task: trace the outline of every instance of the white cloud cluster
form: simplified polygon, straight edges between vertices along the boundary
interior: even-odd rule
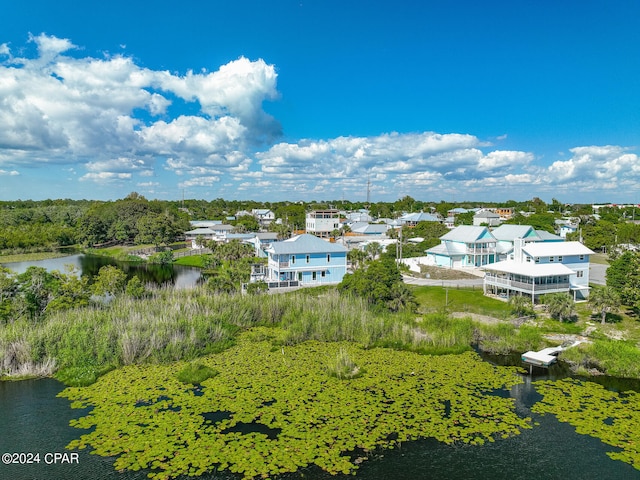
[[[460,188],[462,183],[499,176],[503,178],[529,166],[534,160],[533,153],[495,150],[485,154],[482,150],[490,145],[469,134],[440,134],[432,132],[406,134],[393,133],[372,137],[340,137],[332,140],[304,141],[296,143],[281,143],[257,155],[263,176],[278,184],[282,188],[299,189],[301,185],[308,190],[321,191],[335,195],[343,192],[361,195],[366,179],[370,178],[379,191],[416,192],[426,189]]]
[[[0,61],[0,147],[4,153],[0,165],[11,165],[15,167],[57,163],[85,163],[88,171],[83,179],[98,180],[130,177],[134,172],[145,172],[152,169],[157,158],[170,157],[184,166],[213,165],[237,166],[246,156],[238,153],[280,134],[280,125],[262,110],[262,101],[277,98],[275,68],[262,60],[254,61],[242,58],[224,65],[217,71],[180,75],[138,67],[131,58],[116,56],[101,58],[76,58],[66,53],[77,48],[70,40],[42,34],[29,39],[37,45],[37,58],[14,57],[7,43],[0,46],[0,54],[9,58]],[[168,112],[176,101],[195,103],[200,111],[196,114],[171,117]]]
[[[278,99],[276,69],[262,60],[251,61],[242,57],[211,72],[187,72],[183,75],[140,67],[131,58],[119,55],[100,58],[79,57],[80,49],[69,40],[43,34],[29,37],[38,49],[33,58],[15,56],[7,43],[0,44],[0,177],[17,177],[23,167],[56,167],[82,181],[105,183],[110,192],[117,183],[163,192],[179,189],[215,189],[216,195],[247,196],[265,199],[364,198],[368,178],[374,198],[394,199],[407,194],[421,198],[457,199],[530,197],[535,195],[582,192],[635,191],[640,185],[640,159],[632,149],[618,146],[581,146],[570,149],[571,156],[547,165],[532,152],[502,149],[473,135],[458,133],[389,133],[365,137],[340,136],[336,138],[274,143],[281,134],[279,122],[263,110],[263,101]],[[508,140],[507,133],[494,137],[497,143]]]

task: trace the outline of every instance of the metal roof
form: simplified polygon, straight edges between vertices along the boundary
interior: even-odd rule
[[[595,253],[580,242],[574,241],[568,242],[536,242],[527,244],[523,247],[523,251],[532,256],[536,257],[557,256],[580,255],[590,255]]]
[[[337,244],[328,242],[310,234],[302,234],[283,241],[273,243],[267,250],[267,252],[278,254],[296,254],[346,252],[347,250],[345,247]]]
[[[533,262],[524,262],[522,263],[510,260],[484,265],[482,269],[487,270],[515,274],[532,277],[541,277],[557,275],[573,275],[575,272],[566,266],[560,263],[537,264]]]
[[[524,238],[529,239],[538,237],[532,226],[526,225],[503,224],[492,230],[492,233],[495,238],[500,241],[513,241],[518,238]]]
[[[496,240],[486,227],[481,226],[460,225],[439,238],[442,240],[457,242],[471,243],[483,240],[486,241],[494,241]]]

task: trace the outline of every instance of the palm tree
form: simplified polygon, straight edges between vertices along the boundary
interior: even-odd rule
[[[570,295],[565,293],[555,293],[546,295],[543,298],[543,302],[546,306],[549,314],[552,318],[562,321],[569,321],[575,314],[574,307],[574,303]]]
[[[601,316],[601,324],[605,324],[606,316],[608,312],[617,312],[619,308],[620,299],[617,293],[610,287],[601,287],[593,290],[590,295],[589,301],[592,305],[595,311],[597,311]]]
[[[380,254],[382,252],[382,248],[380,244],[377,242],[372,242],[366,245],[364,250],[365,252],[371,260],[375,260]]]

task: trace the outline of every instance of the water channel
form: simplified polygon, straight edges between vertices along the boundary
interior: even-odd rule
[[[108,257],[82,254],[75,254],[68,256],[51,259],[10,263],[2,265],[18,273],[22,273],[32,266],[42,267],[50,271],[56,270],[64,272],[67,265],[75,267],[79,274],[91,277],[96,275],[101,267],[107,265],[113,265],[124,271],[128,277],[138,276],[143,283],[150,283],[158,286],[169,285],[178,288],[191,288],[201,281],[201,269],[176,265],[161,265],[142,263],[121,262]]]
[[[401,447],[364,462],[357,474],[356,479],[378,480],[397,479],[490,479],[494,480],[535,479],[640,479],[640,472],[624,462],[611,460],[605,453],[613,449],[592,437],[577,434],[572,426],[558,422],[552,415],[542,416],[531,413],[530,408],[541,397],[535,390],[535,380],[562,378],[566,372],[560,367],[554,372],[534,371],[534,377],[524,376],[524,383],[514,387],[508,394],[516,400],[518,414],[530,417],[540,424],[514,437],[479,446],[463,445],[449,446],[430,439],[405,443]],[[0,453],[25,452],[40,453],[41,462],[27,465],[0,465],[0,477],[15,480],[74,479],[131,480],[144,480],[147,472],[118,472],[113,469],[112,459],[91,455],[86,451],[79,451],[78,464],[46,464],[43,459],[46,453],[65,452],[65,445],[83,432],[69,426],[69,420],[82,416],[83,412],[70,409],[68,400],[55,397],[65,386],[52,379],[17,381],[0,383]],[[280,477],[284,479],[345,479],[353,476],[330,476],[315,467]],[[600,379],[600,382],[616,390],[640,387],[637,382],[621,381],[614,379]],[[216,473],[198,477],[203,480],[240,478],[229,474]]]

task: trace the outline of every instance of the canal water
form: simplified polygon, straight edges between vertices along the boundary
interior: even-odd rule
[[[22,273],[32,266],[42,267],[50,271],[56,270],[64,272],[67,265],[73,266],[80,274],[92,277],[96,275],[101,267],[107,265],[116,266],[127,274],[128,278],[135,276],[139,277],[142,282],[146,284],[150,283],[158,286],[169,285],[178,288],[191,288],[201,281],[201,269],[176,265],[162,265],[142,263],[120,262],[109,257],[81,254],[76,254],[64,257],[35,261],[8,263],[2,265],[18,273]]]
[[[611,460],[605,453],[613,449],[592,437],[576,434],[574,427],[557,421],[552,415],[541,416],[530,413],[530,407],[541,398],[535,390],[535,380],[549,378],[548,372],[540,371],[533,377],[525,376],[525,383],[514,387],[509,394],[516,399],[518,414],[531,417],[539,425],[514,437],[479,446],[461,445],[449,446],[430,439],[405,443],[394,450],[388,450],[362,464],[355,478],[371,480],[405,479],[498,480],[561,479],[565,480],[640,479],[640,472],[624,462]],[[40,462],[26,465],[0,465],[0,479],[20,480],[78,479],[95,480],[144,480],[148,472],[118,472],[113,469],[113,459],[91,455],[86,451],[80,451],[77,464],[52,464],[44,461],[46,454],[64,453],[66,443],[82,434],[82,430],[69,427],[69,420],[82,416],[83,412],[70,409],[68,400],[55,397],[65,386],[51,379],[15,382],[0,382],[0,453],[40,453]],[[280,477],[286,479],[345,480],[354,476],[331,476],[314,467]],[[234,475],[217,473],[198,477],[203,480],[240,478]],[[613,388],[621,386],[614,381]]]

